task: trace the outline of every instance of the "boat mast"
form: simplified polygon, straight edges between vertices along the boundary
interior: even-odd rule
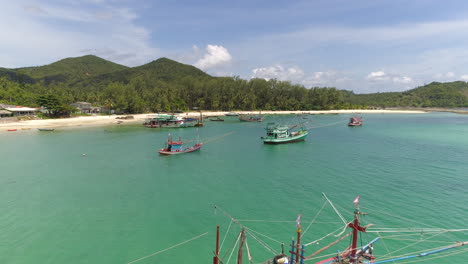
[[[240,236],[241,235],[239,244],[238,255],[237,264],[242,264],[243,248],[243,246],[245,242],[246,238],[245,234],[245,230],[246,229],[242,228],[241,232]]]
[[[219,240],[220,226],[217,226],[216,235],[216,243],[215,256],[213,258],[213,264],[218,264],[219,260]]]
[[[359,233],[357,232],[365,232],[366,228],[359,225],[359,215],[364,214],[359,211],[359,196],[354,201],[355,205],[354,218],[353,222],[349,223],[348,226],[349,227],[353,229],[352,234],[352,241],[350,257],[350,263],[354,263],[353,264],[357,263],[358,257],[357,255],[356,257],[357,247],[357,242]]]

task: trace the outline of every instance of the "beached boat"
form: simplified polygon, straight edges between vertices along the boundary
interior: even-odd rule
[[[171,155],[178,154],[187,153],[199,150],[202,146],[202,143],[197,143],[194,145],[190,147],[183,147],[184,142],[182,141],[180,137],[177,141],[172,140],[172,137],[170,133],[169,135],[164,148],[159,150],[159,153],[163,155]]]
[[[39,131],[53,131],[56,129],[50,128],[38,128]]]
[[[226,113],[225,116],[238,116],[240,115],[234,112],[228,112],[230,113]]]
[[[349,126],[361,126],[363,123],[362,117],[353,116],[355,117],[351,117],[349,122],[348,125]]]
[[[156,115],[152,115],[148,116],[148,117],[143,124],[145,127],[152,128],[175,128],[194,127],[198,122],[198,120],[191,118],[184,118],[179,116],[166,114],[158,114]]]
[[[466,235],[467,229],[421,228],[378,228],[371,224],[363,225],[362,219],[366,214],[359,209],[360,195],[354,199],[354,211],[352,220],[346,220],[333,203],[323,193],[324,201],[322,206],[311,222],[307,221],[307,227],[303,230],[301,224],[301,213],[297,217],[295,222],[297,227],[296,236],[289,246],[290,250],[286,252],[284,248],[284,243],[275,239],[271,235],[255,230],[250,226],[246,226],[245,222],[275,222],[294,222],[292,221],[272,221],[256,219],[252,220],[245,219],[241,220],[236,219],[216,205],[215,209],[220,211],[231,220],[226,232],[237,232],[230,235],[235,239],[230,248],[232,254],[220,253],[220,229],[217,225],[216,238],[216,246],[214,251],[213,264],[229,262],[233,252],[237,247],[237,263],[242,263],[246,255],[244,253],[246,249],[249,263],[276,264],[312,263],[319,264],[367,264],[424,262],[429,263],[445,263],[439,259],[468,252],[461,246],[468,245],[468,241],[461,242],[454,239],[453,234],[458,232]],[[313,224],[329,226],[336,223],[340,225],[329,234],[327,228],[316,229],[314,233],[320,235],[308,243],[304,243],[306,233]],[[270,255],[269,259],[258,259],[254,261],[254,256],[260,256],[259,252],[253,252],[246,239],[258,243],[267,253],[262,255]],[[330,220],[328,215],[320,219],[326,205],[336,213],[340,221],[336,222]],[[344,250],[336,250],[341,244],[345,244]],[[383,244],[374,251],[374,244]],[[447,234],[447,239],[442,239],[441,234]],[[417,222],[404,218],[400,218],[408,222]],[[387,214],[378,210],[378,214]],[[424,241],[431,246],[425,246]],[[330,248],[331,254],[326,253]],[[373,234],[377,235],[371,240]],[[328,218],[327,222],[321,221]]]
[[[308,130],[303,127],[296,131],[291,131],[298,125],[293,126],[289,126],[272,123],[268,123],[266,129],[266,136],[261,138],[265,144],[280,144],[304,141],[308,134]]]

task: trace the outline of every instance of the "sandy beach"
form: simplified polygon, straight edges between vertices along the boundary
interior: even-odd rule
[[[22,130],[27,130],[41,128],[54,128],[77,127],[85,127],[98,126],[113,125],[140,124],[152,114],[134,114],[132,119],[120,119],[126,115],[118,115],[104,116],[100,115],[94,116],[84,116],[68,118],[56,119],[30,120],[4,123],[0,123],[0,131],[5,131],[13,129]],[[261,111],[262,115],[275,114],[368,114],[391,113],[426,113],[425,111],[411,110],[328,110],[326,111]],[[203,112],[203,117],[218,116],[224,116],[227,112],[223,112]],[[178,114],[179,116],[196,117],[200,117],[200,112],[187,112]],[[258,115],[259,111],[239,111],[238,114],[253,114]]]

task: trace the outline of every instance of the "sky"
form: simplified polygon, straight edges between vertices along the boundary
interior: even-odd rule
[[[19,0],[11,1],[3,0],[0,10],[0,67],[11,68],[45,65],[64,58],[91,54],[127,66],[139,66],[162,57],[193,65],[214,76],[238,76],[244,79],[258,78],[283,80],[308,87],[334,87],[361,93],[404,91],[435,81],[444,82],[460,80],[468,82],[468,1],[410,0],[240,0],[233,1],[217,0],[147,0]]]

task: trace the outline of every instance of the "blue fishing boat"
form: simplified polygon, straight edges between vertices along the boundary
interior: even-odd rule
[[[39,131],[53,131],[56,129],[50,128],[38,128]]]

